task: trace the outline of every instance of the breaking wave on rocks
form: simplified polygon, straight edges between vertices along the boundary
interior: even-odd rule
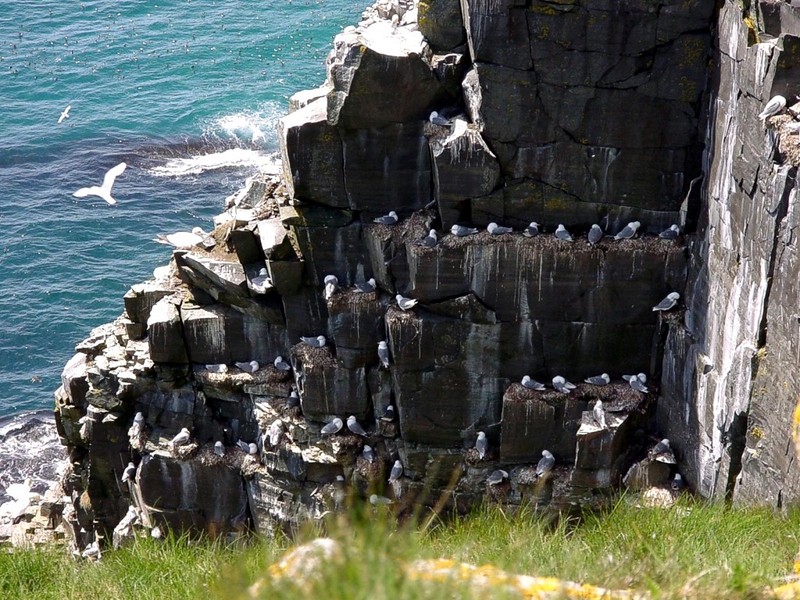
[[[169,159],[165,164],[153,167],[148,171],[151,175],[163,177],[178,177],[190,175],[198,175],[208,171],[229,168],[253,168],[259,170],[274,167],[278,158],[275,152],[266,152],[258,150],[245,148],[231,148],[225,150],[185,157]]]
[[[67,465],[65,448],[60,444],[51,411],[40,411],[20,413],[9,417],[0,418],[0,505],[11,498],[5,492],[10,484],[22,482],[27,478],[31,478],[31,490],[42,494],[62,475]]]

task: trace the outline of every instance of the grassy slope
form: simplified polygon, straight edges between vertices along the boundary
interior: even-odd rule
[[[607,514],[588,517],[582,524],[549,526],[528,514],[508,516],[497,508],[487,508],[466,519],[436,526],[424,533],[390,527],[389,520],[370,513],[329,522],[329,534],[345,543],[345,564],[328,569],[310,594],[284,584],[267,587],[263,597],[302,598],[441,598],[442,592],[408,581],[398,565],[414,558],[448,557],[475,564],[493,564],[514,573],[559,577],[615,588],[629,587],[663,597],[753,597],[791,571],[793,558],[800,542],[800,513],[783,518],[767,510],[730,510],[718,505],[684,503],[671,509],[633,509],[623,502]],[[77,599],[244,598],[247,586],[266,573],[267,566],[277,559],[289,544],[284,540],[258,542],[244,549],[228,549],[209,544],[195,545],[179,539],[158,543],[147,540],[119,552],[107,552],[98,565],[74,561],[61,551],[18,552],[0,555],[0,598]],[[319,533],[308,529],[300,537],[310,539]],[[463,597],[463,589],[450,597]]]

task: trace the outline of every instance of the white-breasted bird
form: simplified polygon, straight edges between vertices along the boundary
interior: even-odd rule
[[[458,237],[464,237],[479,233],[477,228],[468,227],[456,224],[453,224],[450,230],[451,234],[452,234]]]
[[[311,347],[316,348],[323,348],[326,344],[326,339],[324,335],[319,335],[315,337],[311,337],[301,336],[300,338],[302,342]]]
[[[103,183],[99,186],[94,186],[84,187],[79,189],[73,193],[74,197],[82,198],[91,195],[96,195],[106,201],[109,205],[113,205],[117,203],[115,199],[111,196],[111,190],[116,178],[124,172],[127,166],[125,162],[121,162],[107,171],[104,176]]]
[[[428,235],[414,243],[418,246],[421,246],[429,248],[434,248],[438,243],[438,236],[435,229],[430,229]]]
[[[191,435],[190,431],[184,427],[180,431],[171,441],[172,447],[183,445],[189,442]]]
[[[284,425],[282,419],[276,419],[270,424],[267,433],[271,448],[277,447],[280,441],[281,437],[283,433],[283,429]]]
[[[376,288],[376,282],[374,278],[370,278],[365,282],[355,283],[353,291],[357,293],[370,293],[375,292]]]
[[[387,342],[382,340],[378,343],[377,354],[382,367],[388,369],[390,361],[389,356],[389,350]]]
[[[450,120],[442,116],[436,111],[432,111],[429,116],[429,122],[435,125],[442,126],[450,126],[451,123]]]
[[[277,356],[274,361],[273,365],[278,371],[285,372],[291,370],[291,365],[287,362],[286,362],[282,356]]]
[[[570,393],[576,386],[561,376],[555,376],[552,380],[553,386],[556,390],[562,393]]]
[[[545,448],[542,452],[542,457],[537,464],[536,471],[537,477],[541,477],[550,472],[553,468],[555,464],[555,459],[553,454]]]
[[[593,385],[602,386],[606,385],[610,383],[610,376],[606,373],[602,373],[601,375],[588,377],[584,380],[585,382]]]
[[[257,275],[251,278],[249,286],[253,291],[259,294],[264,294],[271,289],[272,289],[273,285],[272,281],[266,268],[262,267]]]
[[[487,227],[487,232],[491,235],[497,235],[508,234],[513,232],[513,228],[498,225],[497,223],[491,222]]]
[[[398,480],[402,477],[404,469],[401,461],[399,459],[395,461],[390,473],[388,480],[389,483],[392,483]]]
[[[675,307],[677,303],[680,298],[680,294],[677,292],[671,292],[663,299],[656,305],[652,309],[652,311],[668,311]]]
[[[252,360],[248,362],[234,362],[234,365],[241,370],[247,373],[254,373],[258,371],[260,367],[259,362]]]
[[[401,295],[402,294],[396,294],[396,301],[399,308],[404,311],[407,311],[417,305],[418,301],[415,299],[408,298]]]
[[[765,106],[763,110],[759,113],[758,117],[763,121],[770,117],[778,114],[783,111],[787,104],[787,101],[785,97],[781,95],[776,95],[771,98]]]
[[[501,483],[506,480],[509,476],[508,472],[501,469],[499,469],[492,472],[487,478],[487,484],[491,486],[497,485]]]
[[[479,431],[477,434],[477,438],[475,444],[475,448],[477,451],[479,459],[483,460],[485,456],[488,449],[488,441],[485,432]]]
[[[190,232],[184,231],[180,231],[168,234],[159,234],[152,240],[158,243],[172,246],[177,249],[189,249],[202,243],[207,236],[203,229],[199,227],[194,227]]]
[[[362,426],[358,423],[357,419],[354,415],[350,415],[347,419],[347,427],[351,432],[355,434],[363,437],[367,437],[367,433]]]
[[[206,364],[205,367],[208,372],[213,373],[228,373],[228,368],[226,364]]]
[[[215,442],[214,447],[214,454],[221,457],[225,455],[225,449],[222,441],[217,441]]]
[[[361,456],[369,463],[371,464],[375,461],[375,456],[374,451],[372,447],[368,445],[364,445]]]
[[[69,117],[69,112],[71,108],[71,105],[68,105],[63,111],[59,117],[58,122],[58,124],[60,124],[66,119]]]
[[[397,213],[392,210],[387,214],[373,219],[373,222],[384,225],[393,225],[397,223],[399,219]]]
[[[343,428],[343,423],[342,419],[338,417],[334,417],[329,423],[322,427],[321,432],[322,435],[329,435],[337,433]]]
[[[532,221],[523,231],[523,236],[531,238],[536,237],[539,233],[539,224]]]
[[[604,235],[603,231],[598,224],[593,224],[590,230],[587,235],[589,244],[594,245],[602,239]]]
[[[558,224],[557,228],[554,235],[558,239],[562,241],[566,241],[570,242],[574,241],[571,235],[564,226],[563,224]]]
[[[323,295],[326,300],[329,300],[338,289],[338,278],[334,275],[330,274],[325,276],[324,281],[324,288]]]
[[[639,221],[634,221],[628,223],[623,229],[614,236],[614,240],[632,239],[637,233],[641,225]]]
[[[677,239],[680,235],[680,227],[676,224],[672,224],[669,228],[659,233],[658,237],[662,239],[671,240]]]
[[[523,387],[537,391],[544,391],[546,388],[545,384],[544,384],[532,379],[528,375],[524,375],[521,380],[521,384]]]
[[[394,421],[395,417],[395,410],[393,405],[389,404],[386,408],[383,415],[380,418],[381,421],[386,422],[390,422]]]
[[[133,462],[129,462],[122,474],[121,479],[122,482],[133,481],[135,477],[136,466]]]

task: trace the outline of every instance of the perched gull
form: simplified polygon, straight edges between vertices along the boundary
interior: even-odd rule
[[[561,376],[555,376],[552,380],[553,386],[556,390],[562,393],[570,393],[576,386]]]
[[[500,235],[505,234],[512,233],[513,229],[510,227],[499,226],[497,223],[492,222],[487,226],[487,230],[490,235]]]
[[[599,398],[595,403],[593,409],[593,417],[596,422],[601,429],[606,429],[607,427],[605,413],[602,402]]]
[[[377,348],[378,357],[383,368],[389,368],[389,351],[388,346],[386,341],[380,341],[378,344],[378,350]]]
[[[614,236],[614,240],[618,240],[629,239],[633,238],[636,234],[640,226],[640,221],[634,221],[628,223],[621,231]]]
[[[296,407],[300,405],[300,398],[296,390],[292,389],[287,399],[286,406],[288,408],[292,408]]]
[[[194,227],[191,232],[181,231],[165,235],[159,234],[153,241],[163,244],[172,246],[178,249],[187,249],[201,244],[207,235],[200,227]]]
[[[436,231],[433,229],[431,229],[426,237],[419,240],[414,244],[425,247],[430,248],[434,248],[438,243],[438,237]]]
[[[367,433],[364,429],[358,422],[354,415],[350,415],[347,420],[347,427],[351,432],[355,434],[363,437],[367,437]]]
[[[136,468],[135,464],[133,462],[129,462],[122,474],[121,479],[122,483],[134,480],[135,476]]]
[[[463,237],[479,233],[477,228],[467,227],[455,224],[450,229],[450,233],[458,237]]]
[[[396,301],[398,306],[401,310],[405,311],[409,310],[415,306],[419,302],[415,299],[406,298],[400,294],[396,294]]]
[[[669,440],[670,439],[664,438],[655,445],[648,453],[651,458],[668,453],[671,453],[672,451]]]
[[[762,121],[781,112],[786,107],[787,101],[785,97],[777,94],[776,96],[772,97],[758,116]]]
[[[251,287],[256,293],[263,294],[274,286],[266,268],[262,267],[259,271],[258,275],[252,278],[250,282]]]
[[[500,469],[494,471],[488,476],[487,480],[487,484],[491,486],[497,485],[501,483],[508,478],[509,475],[507,471]]]
[[[555,237],[560,240],[565,241],[569,241],[570,243],[573,239],[569,232],[566,229],[563,224],[559,224],[555,232]]]
[[[660,302],[652,308],[652,311],[668,311],[675,307],[681,295],[677,292],[671,292]]]
[[[135,416],[132,424],[128,431],[128,436],[132,443],[140,437],[143,431],[144,423],[144,418],[143,413],[137,412]]]
[[[380,418],[381,421],[386,422],[390,422],[394,421],[395,417],[395,411],[393,405],[389,404],[386,408],[383,415]]]
[[[483,460],[486,454],[488,447],[488,441],[484,432],[480,430],[477,434],[477,438],[475,444],[475,448],[478,453],[479,459]]]
[[[97,561],[101,560],[101,553],[98,542],[99,541],[95,540],[86,546],[86,547],[81,554],[82,557],[86,559]]]
[[[324,335],[320,335],[315,337],[311,337],[301,336],[300,338],[302,342],[314,348],[323,348],[326,344],[326,339]]]
[[[116,204],[116,200],[111,195],[111,189],[116,178],[123,173],[127,166],[125,162],[122,162],[108,170],[105,175],[101,186],[93,186],[81,188],[73,193],[74,197],[82,198],[91,195],[96,195],[103,199],[110,205]]]
[[[180,431],[171,441],[173,447],[182,445],[188,443],[190,439],[191,435],[188,429],[184,427]]]
[[[429,120],[432,124],[440,126],[450,126],[450,121],[442,116],[436,111],[432,111],[429,116]]]
[[[323,294],[325,299],[329,300],[332,296],[338,289],[338,278],[334,275],[327,275],[324,279],[324,290]]]
[[[380,496],[376,494],[371,494],[369,498],[370,504],[374,506],[385,505],[389,505],[393,503],[391,499],[384,496]]]
[[[272,448],[278,446],[281,437],[283,433],[283,421],[280,419],[275,419],[269,427],[267,432],[269,441]]]
[[[659,233],[658,237],[662,239],[673,240],[678,238],[680,234],[680,227],[676,224],[672,224],[669,228]]]
[[[252,360],[248,362],[234,362],[234,365],[241,370],[248,373],[254,373],[258,371],[260,367],[259,362]]]
[[[244,452],[248,454],[250,449],[250,444],[240,439],[236,442],[237,447]]]
[[[218,456],[224,456],[225,452],[224,446],[222,442],[223,441],[216,441],[214,445],[214,454]]]
[[[373,219],[373,222],[384,225],[395,225],[398,221],[398,214],[394,211],[389,211],[389,213],[387,214]]]
[[[321,432],[322,435],[329,435],[337,433],[343,428],[343,423],[342,419],[338,417],[334,417],[329,423],[322,427]]]
[[[251,455],[256,455],[258,452],[258,447],[256,443],[255,443],[250,442],[248,446],[248,454]]]
[[[647,394],[649,390],[646,386],[647,379],[646,374],[642,373],[637,374],[639,375],[623,375],[623,379],[627,381],[632,389],[642,393]]]
[[[213,373],[228,373],[228,368],[226,364],[208,364],[204,366],[208,372]]]
[[[376,282],[374,278],[370,278],[365,282],[360,283],[356,283],[353,291],[357,293],[370,293],[375,292],[376,288]]]
[[[677,492],[683,489],[684,485],[683,479],[679,472],[675,474],[671,481],[670,486],[672,491]]]
[[[68,105],[61,114],[58,120],[58,124],[60,124],[66,119],[69,117],[69,112],[71,108],[71,105]]]
[[[542,457],[537,464],[536,471],[537,477],[542,477],[546,474],[550,472],[553,468],[555,464],[555,459],[553,454],[545,448],[542,452]]]
[[[588,241],[590,245],[594,245],[602,239],[604,234],[602,230],[598,224],[593,224],[588,234]]]
[[[390,473],[389,479],[388,480],[390,484],[398,480],[402,477],[403,473],[403,467],[402,463],[399,459],[395,461]]]
[[[536,237],[539,233],[539,225],[535,222],[531,222],[525,229],[523,232],[523,236],[533,238],[531,237]]]
[[[375,455],[372,447],[368,445],[364,445],[361,456],[368,462],[371,464],[375,461]]]
[[[584,380],[585,382],[593,385],[602,386],[606,385],[610,383],[610,376],[606,373],[602,373],[601,375],[589,377]]]
[[[546,388],[546,386],[538,381],[531,379],[528,375],[522,376],[521,385],[526,388],[538,391],[544,391]]]
[[[291,370],[291,365],[284,360],[282,356],[277,356],[272,365],[279,371],[285,372]]]

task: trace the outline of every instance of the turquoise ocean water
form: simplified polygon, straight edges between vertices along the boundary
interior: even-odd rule
[[[41,416],[52,407],[52,391],[60,384],[59,376],[75,345],[94,327],[115,318],[122,310],[122,296],[131,284],[148,278],[154,268],[170,260],[170,248],[151,242],[155,234],[208,226],[226,198],[262,165],[270,163],[277,149],[275,125],[292,93],[324,82],[324,62],[335,34],[348,24],[356,24],[367,0],[164,0],[94,0],[75,2],[44,0],[5,0],[0,11],[0,456],[5,439],[30,429],[31,414]],[[116,207],[96,197],[74,198],[71,193],[83,186],[99,184],[106,170],[122,160],[129,165],[113,187]],[[0,487],[15,476],[0,464]],[[59,114],[70,105],[69,117],[58,125]]]

